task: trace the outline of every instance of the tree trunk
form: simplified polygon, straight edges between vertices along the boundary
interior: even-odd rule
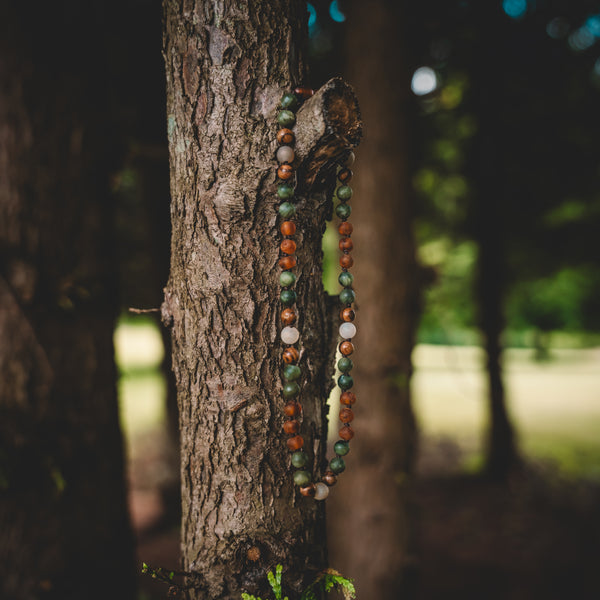
[[[111,209],[108,190],[109,162],[106,131],[110,126],[104,62],[102,10],[91,14],[78,3],[4,3],[0,13],[0,354],[0,597],[15,599],[48,598],[73,599],[134,598],[133,542],[127,514],[115,384],[112,339],[116,308]]]
[[[164,322],[172,328],[174,370],[177,384],[182,448],[182,538],[184,569],[196,573],[193,598],[239,599],[241,591],[267,596],[266,571],[281,562],[291,599],[296,597],[312,574],[326,565],[324,507],[318,502],[298,495],[293,486],[288,454],[281,431],[283,420],[280,375],[278,252],[279,241],[274,151],[278,102],[283,93],[304,82],[304,47],[306,39],[306,3],[287,0],[238,2],[165,1],[165,48],[168,125],[171,168],[172,223],[171,272],[163,307]],[[331,375],[333,330],[321,281],[321,239],[331,202],[326,199],[333,185],[329,163],[357,142],[358,114],[353,96],[339,80],[316,94],[297,113],[296,137],[298,284],[303,371],[309,376],[302,391],[304,446],[314,458],[313,472],[318,475],[326,442],[324,408]]]
[[[355,274],[358,299],[355,375],[357,399],[355,436],[348,462],[348,469],[339,480],[337,493],[328,504],[330,565],[356,580],[359,598],[384,600],[400,598],[412,582],[414,539],[410,493],[416,446],[416,428],[410,401],[411,355],[418,316],[416,269],[411,227],[410,131],[409,116],[412,112],[409,67],[405,45],[406,22],[403,18],[403,4],[379,0],[367,3],[355,1],[347,3],[347,73],[361,100],[361,109],[365,124],[365,140],[357,154],[353,207],[355,251]],[[366,44],[356,43],[377,32]]]

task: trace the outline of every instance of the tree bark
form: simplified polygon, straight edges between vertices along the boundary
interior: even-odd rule
[[[357,154],[353,202],[355,276],[358,300],[355,375],[357,397],[355,428],[357,434],[348,457],[348,469],[339,480],[337,492],[328,502],[328,528],[331,566],[356,579],[358,596],[362,598],[395,599],[404,595],[413,581],[414,527],[410,493],[417,439],[415,423],[410,401],[411,356],[419,309],[414,246],[411,232],[410,117],[412,109],[404,4],[378,0],[374,2],[347,2],[347,73],[360,98],[365,127],[365,140]],[[369,35],[369,44],[356,43]]]
[[[115,384],[112,339],[116,310],[111,209],[108,181],[111,164],[106,132],[110,128],[103,43],[104,12],[88,10],[75,2],[50,3],[2,3],[0,16],[0,352],[0,597],[16,599],[46,598],[77,599],[133,598],[134,592],[133,542],[127,514]]]
[[[305,82],[306,5],[298,1],[205,2],[165,1],[165,47],[168,125],[171,168],[172,222],[171,272],[163,306],[164,323],[172,327],[174,370],[177,382],[182,449],[182,538],[184,569],[196,573],[193,598],[239,599],[241,591],[267,596],[266,571],[281,562],[291,599],[296,597],[314,573],[326,565],[324,506],[295,492],[281,428],[283,420],[280,375],[278,252],[275,144],[277,106],[282,94]],[[297,113],[296,130],[298,282],[303,371],[308,375],[302,390],[304,447],[314,456],[313,472],[319,473],[326,441],[324,406],[331,379],[333,328],[321,281],[321,239],[332,204],[328,198],[334,183],[331,161],[357,143],[360,132],[356,102],[348,87],[336,80],[307,101]]]

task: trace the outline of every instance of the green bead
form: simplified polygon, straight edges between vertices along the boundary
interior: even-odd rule
[[[288,202],[283,202],[279,207],[279,213],[283,218],[288,219],[292,217],[296,214],[296,209],[294,205]]]
[[[311,474],[307,471],[302,470],[294,472],[294,483],[298,486],[305,486],[311,482]]]
[[[278,186],[277,192],[280,199],[285,200],[292,198],[294,194],[295,189],[293,185],[288,183],[283,183]]]
[[[293,290],[282,290],[280,296],[281,303],[285,305],[291,305],[295,303],[297,298],[297,293]]]
[[[283,386],[283,396],[286,398],[290,398],[296,396],[300,390],[299,385],[295,382],[286,382]]]
[[[341,303],[346,304],[350,304],[354,302],[356,296],[354,290],[348,288],[344,288],[340,293],[339,296]]]
[[[296,119],[294,113],[289,110],[283,110],[279,112],[277,119],[280,126],[285,128],[289,128],[294,126]]]
[[[352,197],[353,191],[351,187],[346,185],[343,185],[338,188],[337,192],[337,196],[340,200],[345,201],[350,200]]]
[[[348,454],[350,448],[349,447],[349,443],[346,441],[340,440],[335,443],[334,448],[335,453],[339,456],[343,456],[347,454]]]
[[[293,273],[289,271],[283,271],[280,275],[280,285],[283,287],[288,287],[294,284],[296,280],[296,275]]]
[[[343,472],[345,469],[345,463],[344,461],[341,457],[337,456],[331,460],[329,464],[331,471],[332,471],[337,474]]]
[[[349,205],[345,204],[340,204],[336,207],[335,211],[337,216],[342,219],[346,219],[350,216],[351,212],[351,208]]]
[[[353,387],[353,379],[350,375],[346,374],[342,374],[338,379],[338,386],[343,390],[347,390]]]
[[[353,362],[350,358],[344,357],[342,357],[338,362],[337,367],[338,365],[338,369],[343,373],[346,373],[350,371],[353,367]]]
[[[295,94],[289,93],[285,93],[281,100],[280,104],[283,109],[288,109],[294,111],[298,106],[298,100]]]
[[[292,465],[297,468],[301,468],[305,466],[308,462],[308,458],[306,454],[302,451],[297,451],[292,454],[291,459]]]
[[[301,375],[301,368],[296,365],[286,365],[283,370],[283,376],[285,380],[290,381],[294,381],[298,379]]]
[[[354,278],[352,274],[348,272],[342,272],[339,276],[338,280],[340,284],[344,287],[349,287],[353,284]]]

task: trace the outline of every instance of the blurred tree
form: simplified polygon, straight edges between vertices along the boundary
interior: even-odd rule
[[[13,599],[47,598],[78,599],[134,598],[133,542],[127,515],[122,450],[116,398],[112,338],[117,306],[114,254],[113,207],[108,188],[109,175],[114,166],[110,145],[112,126],[107,89],[107,53],[105,33],[113,13],[110,6],[67,2],[2,3],[0,7],[0,483],[0,596]]]

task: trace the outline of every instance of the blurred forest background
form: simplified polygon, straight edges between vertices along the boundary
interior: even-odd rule
[[[409,163],[413,236],[418,265],[419,318],[412,360],[412,401],[420,437],[415,494],[420,519],[419,536],[420,586],[414,597],[521,598],[596,597],[600,507],[600,3],[586,0],[424,0],[403,4],[404,41],[386,40],[391,56],[401,51],[412,75],[397,84],[411,89]],[[111,71],[110,104],[122,143],[110,183],[116,206],[121,315],[115,334],[120,419],[126,438],[130,500],[140,559],[156,564],[176,564],[179,548],[177,413],[169,370],[169,343],[158,314],[169,263],[169,182],[165,111],[164,67],[161,52],[161,8],[159,0],[128,0],[119,6],[119,18],[105,31]],[[346,71],[346,44],[368,45],[378,34],[348,20],[353,1],[308,2],[312,88]],[[324,235],[325,288],[337,294],[335,232]],[[163,598],[165,590],[144,580],[140,598]],[[359,148],[354,179],[363,177]],[[373,2],[390,9],[395,2]]]

